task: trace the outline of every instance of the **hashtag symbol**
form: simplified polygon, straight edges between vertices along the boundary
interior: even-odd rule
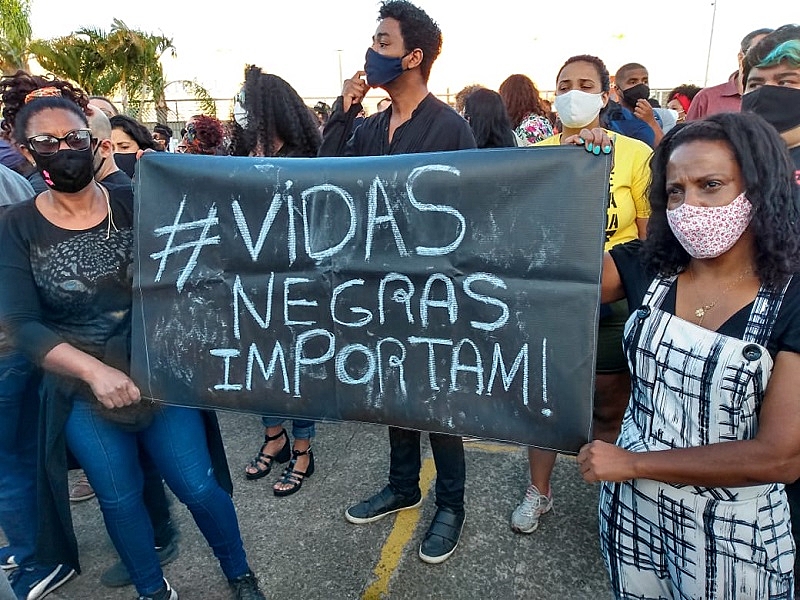
[[[209,229],[219,223],[216,205],[212,204],[207,217],[201,220],[181,223],[181,219],[186,203],[186,197],[184,196],[172,225],[156,228],[153,233],[157,236],[169,235],[164,250],[149,255],[152,259],[156,260],[160,259],[160,265],[154,281],[159,282],[165,270],[168,257],[192,248],[192,252],[176,282],[178,291],[181,292],[184,286],[197,264],[200,252],[204,246],[220,244],[220,236],[208,237]],[[175,246],[175,237],[178,232],[190,231],[201,229],[198,239]]]

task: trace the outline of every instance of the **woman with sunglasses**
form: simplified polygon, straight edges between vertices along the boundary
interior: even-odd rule
[[[31,200],[8,209],[0,227],[0,318],[7,324],[18,346],[46,369],[42,387],[44,418],[45,504],[57,513],[42,533],[53,537],[40,543],[43,555],[68,556],[77,568],[77,550],[66,498],[64,443],[79,460],[97,494],[109,534],[132,579],[140,599],[177,599],[177,594],[164,579],[154,545],[153,530],[142,501],[142,473],[137,456],[139,444],[149,453],[174,493],[188,507],[219,561],[237,599],[263,598],[246,558],[230,494],[230,479],[214,415],[189,408],[153,405],[141,399],[139,389],[128,375],[132,280],[132,194],[124,188],[110,192],[93,181],[92,143],[86,117],[79,106],[61,97],[42,97],[26,103],[15,116],[14,131],[26,157],[34,163],[50,189]]]

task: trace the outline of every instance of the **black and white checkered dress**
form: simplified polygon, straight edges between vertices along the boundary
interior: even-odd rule
[[[793,575],[794,551],[788,507],[782,483],[735,488],[708,488],[668,484],[640,479],[621,483],[603,483],[600,500],[600,542],[617,599],[667,599],[748,600],[793,598]],[[657,279],[650,285],[641,308],[632,314],[626,325],[624,343],[632,375],[632,396],[624,418],[618,446],[639,452],[696,446],[754,438],[758,427],[758,414],[774,362],[765,347],[785,292],[758,291],[742,340],[709,331],[659,309],[675,277]]]

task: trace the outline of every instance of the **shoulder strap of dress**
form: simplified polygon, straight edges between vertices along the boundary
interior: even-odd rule
[[[743,339],[765,346],[770,336],[787,289],[792,280],[791,275],[782,288],[770,288],[763,285],[760,288],[751,311]]]
[[[654,308],[659,307],[670,289],[677,276],[676,274],[671,276],[663,277],[656,277],[651,283],[643,299],[643,304]]]

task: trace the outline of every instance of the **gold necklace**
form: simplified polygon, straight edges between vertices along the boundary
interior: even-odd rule
[[[708,304],[703,304],[696,284],[693,269],[687,268],[694,292],[694,293],[701,305],[694,310],[694,314],[698,319],[698,325],[702,324],[705,314],[714,308],[720,300],[738,284],[753,273],[753,269],[748,269],[744,271],[735,279],[725,286],[721,292]]]

